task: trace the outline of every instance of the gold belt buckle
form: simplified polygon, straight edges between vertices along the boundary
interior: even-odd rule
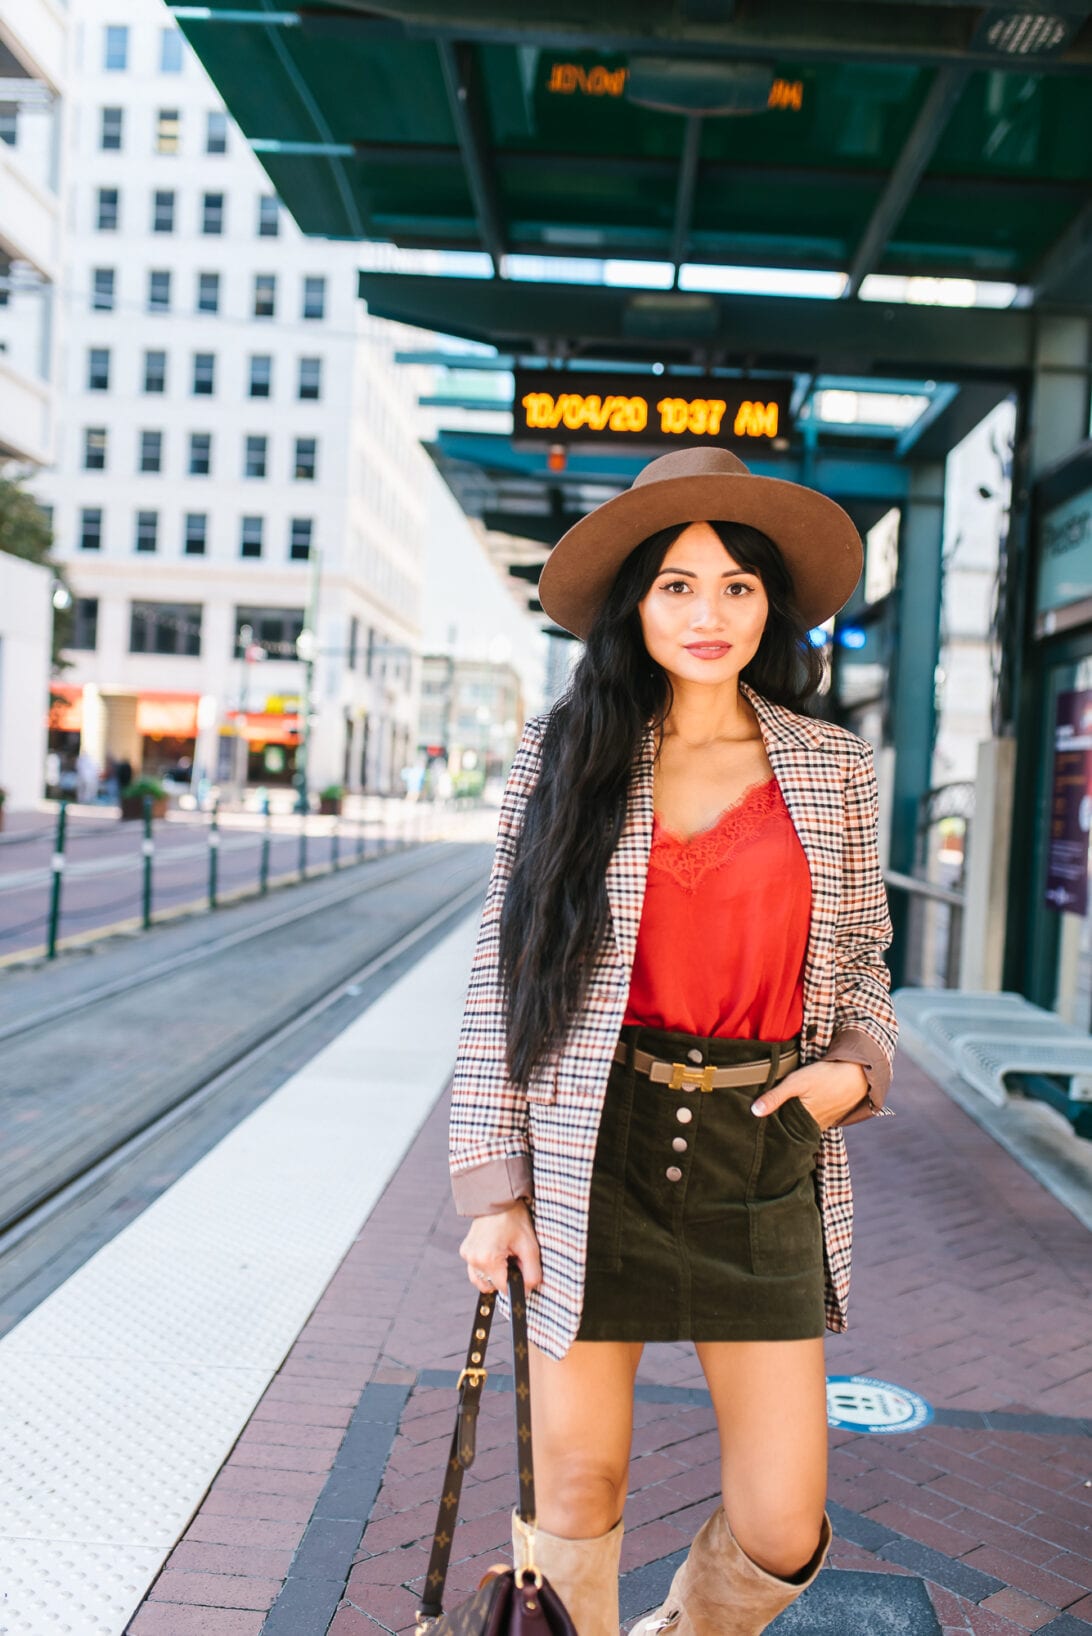
[[[713,1076],[715,1072],[714,1064],[700,1069],[678,1062],[672,1062],[672,1077],[667,1084],[669,1089],[676,1090],[690,1086],[698,1086],[702,1092],[711,1092],[714,1088]]]

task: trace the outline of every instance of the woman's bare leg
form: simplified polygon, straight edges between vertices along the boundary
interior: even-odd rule
[[[743,1341],[694,1343],[712,1398],[719,1428],[723,1501],[731,1528],[744,1552],[769,1573],[788,1579],[806,1565],[818,1543],[826,1501],[828,1442],[823,1338],[786,1341]]]
[[[532,1442],[538,1512],[536,1517],[542,1528],[569,1540],[597,1537],[612,1529],[622,1515],[627,1490],[632,1431],[634,1382],[644,1343],[575,1341],[561,1361],[554,1360],[532,1343],[530,1347]]]

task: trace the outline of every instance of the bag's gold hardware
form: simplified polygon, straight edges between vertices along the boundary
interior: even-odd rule
[[[691,1067],[679,1062],[672,1062],[672,1077],[668,1083],[668,1089],[677,1090],[688,1086],[698,1086],[702,1092],[711,1092],[714,1088],[715,1065],[710,1065],[700,1069]]]
[[[469,1379],[472,1386],[476,1388],[484,1384],[488,1375],[488,1370],[484,1368],[476,1368],[466,1367],[460,1373],[457,1383],[457,1390],[461,1390],[465,1380]]]
[[[522,1562],[515,1564],[517,1583],[522,1583],[522,1575],[529,1572],[533,1577],[536,1589],[541,1587],[542,1576],[534,1560],[534,1542],[536,1531],[534,1524],[528,1524],[516,1510],[512,1515],[515,1531],[522,1545]]]

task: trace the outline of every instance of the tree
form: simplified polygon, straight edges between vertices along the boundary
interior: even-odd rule
[[[67,668],[71,662],[63,656],[62,650],[71,640],[74,625],[73,598],[63,567],[52,558],[53,535],[46,514],[19,481],[0,477],[0,551],[47,567],[68,593],[68,605],[58,607],[55,599],[52,635],[52,660],[54,675]]]

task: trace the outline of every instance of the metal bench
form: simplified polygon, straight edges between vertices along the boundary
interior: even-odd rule
[[[943,1051],[963,1079],[995,1106],[1005,1106],[1010,1094],[1009,1079],[1018,1082],[1010,1088],[1038,1100],[1046,1101],[1069,1120],[1078,1135],[1092,1138],[1092,1037],[1064,1022],[1060,1017],[1014,993],[983,993],[953,990],[899,990],[893,995],[900,1018]]]

